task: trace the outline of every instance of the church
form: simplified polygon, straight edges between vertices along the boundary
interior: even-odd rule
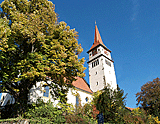
[[[79,102],[80,100],[82,106],[83,105],[86,103],[91,101],[93,92],[95,92],[102,89],[109,84],[111,87],[111,88],[115,89],[117,88],[116,75],[115,76],[114,62],[111,56],[111,50],[108,49],[104,44],[100,35],[97,25],[95,25],[95,29],[94,40],[93,44],[89,50],[88,49],[89,61],[86,63],[88,63],[89,73],[89,84],[86,82],[84,78],[76,77],[77,80],[72,82],[72,83],[75,88],[71,89],[69,89],[67,96],[67,102],[73,105],[77,105],[81,104]],[[36,102],[38,98],[40,98],[44,100],[44,102],[47,102],[49,100],[55,104],[59,103],[58,102],[58,100],[53,100],[51,94],[50,95],[50,90],[48,86],[43,87],[44,84],[43,81],[42,82],[38,82],[36,86],[35,86],[30,90],[29,101],[32,102]],[[5,106],[6,104],[10,104],[14,103],[14,98],[12,98],[9,94],[5,93],[2,93],[0,100],[2,100],[0,102],[1,106]]]

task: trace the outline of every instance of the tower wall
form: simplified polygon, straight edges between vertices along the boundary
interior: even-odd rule
[[[111,56],[111,52],[103,43],[98,30],[97,26],[95,26],[95,35],[94,42],[90,50],[88,51],[89,57],[88,66],[89,64],[89,75],[90,87],[93,92],[95,92],[102,89],[109,84],[110,85],[112,89],[116,89],[117,87],[116,77],[114,67],[114,63]]]

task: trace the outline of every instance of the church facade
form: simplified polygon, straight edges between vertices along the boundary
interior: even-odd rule
[[[75,88],[73,89],[69,89],[67,96],[68,101],[67,102],[74,105],[77,105],[81,104],[79,103],[80,101],[82,106],[83,105],[86,103],[91,101],[93,92],[95,92],[102,89],[109,84],[111,87],[111,88],[115,89],[117,88],[116,77],[114,67],[114,62],[112,59],[111,54],[111,50],[108,49],[104,44],[101,38],[97,25],[95,25],[95,29],[94,40],[93,44],[87,53],[89,54],[89,61],[86,63],[88,63],[89,71],[89,79],[90,87],[88,84],[85,80],[85,79],[78,77],[76,77],[77,80],[72,83]],[[38,82],[30,91],[29,100],[31,102],[36,102],[38,98],[44,99],[42,100],[45,102],[47,102],[49,100],[55,104],[59,103],[58,102],[58,100],[53,100],[51,95],[50,92],[51,88],[50,90],[48,86],[43,87],[44,83],[42,80],[42,82]],[[12,98],[9,94],[5,93],[2,93],[1,98],[1,103],[0,101],[1,106],[5,106],[6,104],[10,104],[14,103],[14,98]]]

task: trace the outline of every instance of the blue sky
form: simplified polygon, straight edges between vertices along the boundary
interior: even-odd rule
[[[114,60],[117,82],[122,90],[123,89],[125,93],[128,93],[126,101],[126,106],[134,108],[137,104],[135,94],[140,91],[141,86],[147,82],[152,80],[157,77],[160,77],[160,68],[159,64],[160,60],[160,7],[160,0],[98,0],[51,0],[55,5],[55,10],[59,15],[59,21],[65,21],[71,28],[75,28],[78,33],[79,31],[79,37],[78,42],[83,46],[83,51],[79,57],[85,57],[86,62],[84,66],[88,69],[85,70],[86,76],[85,78],[88,83],[89,81],[88,67],[87,62],[89,58],[87,52],[93,44],[94,36],[95,20],[96,22],[104,44],[112,51],[112,57]],[[1,4],[2,0],[0,0]]]
[[[136,99],[135,94],[140,91],[141,86],[157,77],[160,77],[160,64],[159,66],[160,58],[160,6],[160,0],[98,0],[51,0],[55,5],[55,10],[59,15],[59,21],[65,21],[71,28],[75,28],[78,33],[79,31],[79,37],[78,42],[83,46],[83,51],[79,57],[85,57],[86,62],[84,66],[88,69],[85,70],[86,76],[85,78],[89,83],[88,68],[87,62],[89,58],[87,52],[93,44],[94,37],[95,19],[104,43],[108,48],[112,50],[112,56],[114,60],[117,82],[122,90],[123,89],[125,93],[128,93],[126,101],[126,106],[131,107],[136,107]]]

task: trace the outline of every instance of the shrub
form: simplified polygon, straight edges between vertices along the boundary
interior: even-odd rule
[[[33,123],[40,123],[38,124],[47,123],[64,123],[65,121],[65,116],[64,118],[62,110],[57,108],[58,107],[53,107],[53,104],[51,102],[45,103],[42,101],[41,101],[37,104],[33,103],[32,106],[32,108],[28,109],[30,110],[24,113],[24,117],[30,119],[30,122]]]

